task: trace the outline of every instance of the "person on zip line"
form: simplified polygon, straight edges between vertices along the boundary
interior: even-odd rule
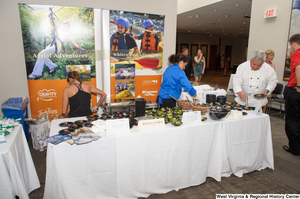
[[[152,21],[151,20],[147,20],[143,22],[144,29],[149,30],[137,36],[133,34],[131,30],[130,34],[131,33],[136,40],[142,40],[141,45],[141,49],[143,53],[156,53],[158,50],[158,46],[160,41],[161,43],[162,39],[161,35],[158,31],[158,33],[153,33],[154,29],[154,25]],[[132,30],[132,28],[130,29]]]
[[[58,66],[50,60],[51,56],[56,53],[60,53],[63,44],[62,42],[66,40],[70,41],[77,49],[78,50],[86,50],[82,48],[72,39],[72,38],[68,31],[70,28],[70,22],[66,19],[63,23],[62,29],[58,29],[56,32],[55,30],[53,36],[52,34],[52,39],[50,42],[50,44],[37,55],[37,60],[35,64],[34,68],[32,72],[28,77],[30,79],[35,79],[41,77],[42,75],[44,64],[49,68],[49,73],[52,74]]]

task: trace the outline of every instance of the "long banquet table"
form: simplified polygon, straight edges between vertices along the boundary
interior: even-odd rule
[[[272,142],[269,116],[265,114],[259,116],[254,114],[254,111],[248,111],[248,115],[239,120],[233,120],[226,118],[219,121],[207,120],[198,124],[183,125],[176,127],[166,123],[166,128],[161,130],[151,130],[144,132],[139,132],[137,127],[133,127],[129,133],[115,136],[106,136],[96,141],[82,145],[71,145],[64,143],[57,145],[48,144],[46,180],[44,198],[131,198],[146,197],[153,193],[163,193],[203,183],[207,177],[211,177],[218,181],[223,177],[233,174],[239,177],[246,173],[267,168],[274,169]],[[51,121],[51,130],[50,135],[55,135],[62,128],[57,125],[65,121],[73,121],[85,118],[69,118],[67,119],[59,119]]]
[[[21,124],[14,128],[13,132],[5,136],[6,143],[0,143],[0,198],[6,199],[10,199],[15,198],[16,194],[21,199],[29,199],[28,195],[31,191],[40,187],[39,180],[34,166],[25,135]]]

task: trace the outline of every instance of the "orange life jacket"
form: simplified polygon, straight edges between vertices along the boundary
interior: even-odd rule
[[[157,48],[158,42],[154,36],[155,34],[152,33],[152,34],[148,32],[145,32],[143,37],[142,42],[141,48],[142,50],[157,51]]]
[[[118,45],[120,34],[117,32],[114,37],[113,44],[112,42],[111,50],[116,51],[118,51]]]

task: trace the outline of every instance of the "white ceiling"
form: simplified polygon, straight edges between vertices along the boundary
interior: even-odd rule
[[[177,32],[180,33],[192,34],[201,35],[207,35],[227,37],[248,37],[249,33],[251,6],[252,0],[224,0],[215,3],[198,8],[185,12],[181,13],[177,15]],[[205,1],[203,0],[192,0],[195,1]],[[239,6],[235,6],[235,4],[239,4]],[[180,6],[180,3],[177,4]]]

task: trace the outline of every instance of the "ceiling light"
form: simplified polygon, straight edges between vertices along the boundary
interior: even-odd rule
[[[239,6],[241,4],[234,4],[234,6]]]
[[[196,16],[197,20],[199,16],[197,14]]]
[[[215,12],[218,10],[215,9],[211,11]]]
[[[225,15],[225,18],[228,18],[229,16],[230,15]]]
[[[222,30],[222,32],[225,32],[225,30]]]
[[[218,21],[221,21],[221,19],[218,19]]]
[[[209,35],[212,36],[214,35]]]
[[[182,29],[184,28],[182,27],[181,27]]]
[[[243,22],[243,24],[246,24],[246,22]]]
[[[222,27],[223,27],[223,25],[219,26]]]
[[[192,32],[190,30],[187,32]]]
[[[192,16],[188,16],[188,18],[192,18]]]
[[[199,23],[196,25],[201,25]]]

